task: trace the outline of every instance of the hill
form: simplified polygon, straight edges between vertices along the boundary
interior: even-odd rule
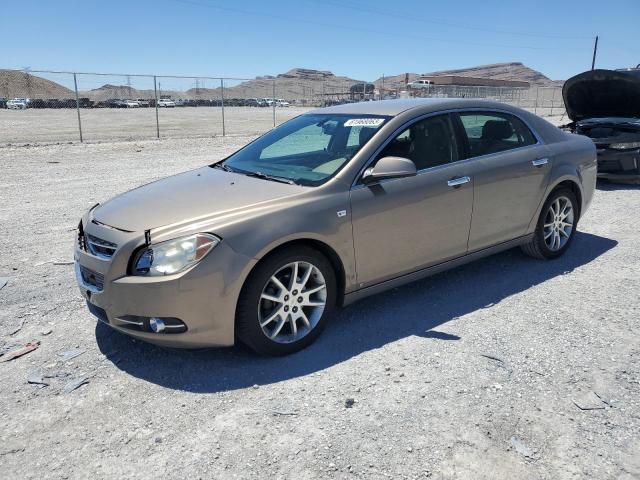
[[[225,84],[225,98],[256,98],[275,97],[290,100],[320,98],[321,93],[341,95],[348,94],[350,86],[364,81],[342,76],[338,76],[329,71],[300,68],[295,68],[275,76],[260,76],[231,86],[232,81],[227,80]],[[19,71],[9,70],[0,70],[0,97],[12,98],[17,97],[66,99],[74,97],[74,92],[68,88],[47,79]],[[562,82],[553,81],[541,73],[526,66],[519,62],[511,62],[477,66],[463,69],[445,70],[422,74],[431,76],[444,75],[453,75],[527,81],[533,86],[559,86]],[[155,92],[151,89],[139,90],[127,85],[104,84],[98,88],[79,92],[80,97],[87,97],[95,101],[117,98],[148,98],[153,98]],[[190,88],[184,91],[163,89],[158,93],[176,99],[218,99],[221,95],[220,87],[215,88]],[[403,89],[405,84],[405,73],[384,78],[384,86],[388,88]],[[409,81],[415,80],[421,74],[407,73]],[[383,79],[379,78],[374,83],[378,88],[382,86]],[[274,80],[276,87],[275,96],[272,88]]]
[[[74,98],[75,95],[73,91],[57,83],[25,72],[14,70],[0,70],[0,97],[11,98],[17,97],[38,98],[48,99],[50,98],[59,99]]]
[[[470,77],[488,78],[506,80],[517,80],[529,82],[533,86],[545,87],[558,86],[562,84],[562,82],[551,80],[540,72],[532,69],[519,62],[509,62],[507,63],[502,63],[483,65],[468,68],[438,71],[419,74],[415,73],[408,73],[409,81],[413,81],[421,76],[433,76],[452,75]],[[405,82],[405,74],[401,74],[384,78],[384,84],[385,88],[404,88]],[[377,87],[382,87],[382,77],[374,82]]]

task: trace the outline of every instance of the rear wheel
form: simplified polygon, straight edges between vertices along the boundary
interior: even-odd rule
[[[259,353],[270,355],[285,355],[301,350],[313,342],[322,331],[335,304],[336,296],[336,281],[334,271],[329,261],[320,253],[312,248],[301,246],[277,252],[264,260],[249,277],[240,295],[236,314],[237,334],[241,341]]]
[[[551,259],[562,255],[569,247],[575,235],[578,219],[578,207],[575,195],[572,191],[566,188],[559,188],[552,192],[543,206],[532,240],[521,247],[524,253],[535,258],[544,259]]]

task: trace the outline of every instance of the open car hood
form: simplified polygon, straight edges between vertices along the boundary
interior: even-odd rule
[[[598,69],[579,74],[567,80],[563,87],[563,97],[567,113],[571,120],[577,121],[589,118],[610,117],[640,117],[640,77],[635,76],[621,71],[615,71]]]

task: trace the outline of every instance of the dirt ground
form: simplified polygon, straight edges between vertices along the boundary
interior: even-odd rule
[[[600,184],[590,210],[586,213],[569,253],[554,262],[535,261],[515,249],[368,299],[339,311],[319,340],[308,349],[286,358],[261,358],[242,347],[196,351],[169,350],[137,342],[97,323],[84,306],[70,265],[77,221],[86,208],[134,186],[210,162],[236,149],[249,138],[203,138],[170,140],[0,148],[0,275],[8,282],[0,291],[0,348],[4,352],[31,341],[41,342],[37,350],[0,365],[0,471],[5,479],[165,478],[312,479],[338,478],[533,479],[640,479],[640,345],[638,334],[640,278],[640,187]]]
[[[74,142],[79,142],[78,116],[75,109],[40,109],[12,110],[0,109],[0,145],[8,144]],[[99,109],[80,109],[83,134],[83,141],[88,142],[106,142],[118,140],[134,140],[155,139],[157,134],[155,108],[142,108],[120,109],[103,108]],[[176,107],[174,108],[160,108],[158,112],[160,134],[160,138],[210,137],[222,135],[222,109],[218,107]],[[231,136],[260,134],[273,127],[273,112],[272,108],[232,107],[225,107],[225,134]],[[280,107],[275,109],[275,121],[279,124],[310,109],[299,107]]]

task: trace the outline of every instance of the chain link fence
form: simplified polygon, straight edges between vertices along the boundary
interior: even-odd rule
[[[371,83],[327,75],[322,78],[304,79],[281,75],[277,77],[259,77],[254,79],[67,72],[0,70],[0,144],[114,141],[163,138],[257,135],[312,108],[352,102],[393,98],[424,97],[487,98],[522,107],[542,116],[564,115],[561,88],[551,87],[528,88],[431,85],[427,89],[395,88],[377,87]]]

